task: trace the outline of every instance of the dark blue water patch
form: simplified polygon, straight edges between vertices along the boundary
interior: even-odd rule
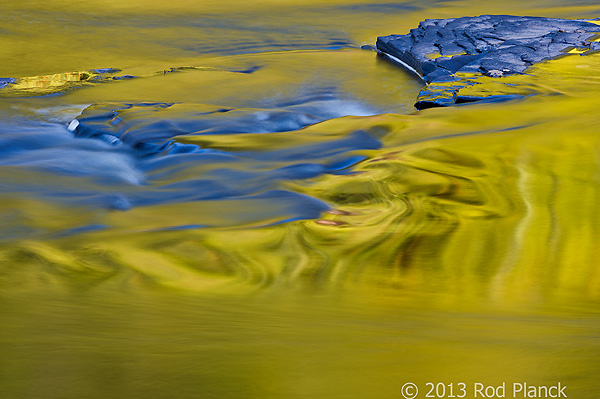
[[[110,79],[115,80],[125,80],[132,79],[136,78],[136,76],[130,75],[123,75],[121,76],[114,76]]]
[[[325,166],[320,164],[314,163],[299,163],[285,166],[274,171],[282,178],[285,179],[303,179],[315,177],[325,173],[327,170]]]
[[[347,168],[363,160],[364,157],[353,156],[333,157],[325,155],[316,162],[309,162],[300,157],[292,161],[286,162],[274,157],[257,156],[254,160],[251,156],[239,156],[228,162],[223,159],[218,163],[213,163],[209,160],[204,160],[192,153],[182,157],[169,156],[169,163],[162,160],[151,162],[155,168],[160,161],[160,167],[151,169],[147,175],[148,189],[136,196],[134,206],[151,205],[160,202],[167,203],[230,198],[248,196],[258,192],[275,189],[282,186],[285,181],[310,179],[323,174],[336,174],[345,173],[340,168]]]
[[[349,131],[347,135],[323,141],[301,145],[291,141],[289,146],[248,150],[242,149],[225,151],[165,140],[172,136],[184,134],[206,135],[208,131],[212,134],[257,133],[256,140],[260,142],[262,134],[275,134],[281,130],[302,128],[307,123],[300,123],[294,118],[291,126],[288,118],[282,122],[272,115],[293,118],[297,113],[262,110],[218,112],[205,112],[206,105],[157,103],[153,104],[126,104],[121,107],[122,111],[106,111],[116,104],[105,104],[89,108],[78,118],[79,124],[75,129],[75,134],[96,137],[107,134],[118,136],[141,158],[138,167],[145,173],[148,183],[161,189],[159,194],[149,189],[135,198],[133,206],[156,204],[158,196],[162,202],[177,202],[224,198],[245,195],[276,187],[284,181],[310,178],[327,173],[347,173],[341,171],[364,159],[347,153],[357,150],[381,148],[381,140],[364,131]],[[300,107],[295,101],[291,107]],[[308,119],[315,122],[321,119]]]
[[[192,152],[178,153],[169,151],[152,157],[145,158],[139,165],[140,169],[146,173],[153,173],[154,178],[160,178],[166,174],[183,172],[189,168],[189,165],[201,166],[202,165],[216,165],[234,163],[242,160],[242,158],[233,154],[217,150],[200,148],[195,145],[190,145],[196,149]]]
[[[76,235],[83,233],[98,231],[107,229],[109,226],[101,224],[93,224],[77,227],[60,232],[57,234],[52,234],[53,238],[58,238],[71,236]]]
[[[189,104],[171,108],[166,112],[162,112],[159,117],[152,117],[144,112],[125,113],[128,107],[107,114],[100,110],[101,114],[96,114],[96,109],[88,109],[78,119],[79,123],[75,128],[75,134],[79,137],[99,137],[103,135],[113,136],[141,152],[154,153],[163,151],[168,139],[176,136],[190,134],[228,134],[251,133],[269,133],[296,130],[308,125],[322,121],[323,119],[307,113],[282,110],[243,109],[231,111],[226,114],[217,111],[197,113],[190,109]],[[136,110],[140,107],[149,107],[142,104],[135,104]]]
[[[527,95],[520,95],[515,94],[511,95],[491,95],[483,97],[477,96],[456,96],[456,105],[464,105],[469,104],[474,102],[483,103],[494,103],[505,102],[513,100],[519,100],[529,96]]]
[[[283,214],[288,214],[290,217],[283,219],[287,221],[290,220],[313,219],[319,217],[322,212],[331,209],[329,205],[322,201],[307,195],[297,193],[285,190],[271,190],[248,198],[250,199],[259,200],[265,200],[269,203],[279,204],[277,205],[281,207]]]
[[[294,134],[304,134],[300,129],[310,122],[324,120],[327,116],[347,114],[347,110],[361,105],[321,93],[306,96],[307,102],[283,100],[287,107],[266,109],[238,109],[200,104],[151,103],[139,104],[108,103],[88,108],[69,128],[62,123],[25,122],[0,124],[0,184],[3,194],[31,198],[94,212],[126,212],[142,207],[170,204],[198,204],[224,201],[232,206],[220,218],[200,212],[184,226],[233,226],[246,223],[262,225],[316,217],[329,207],[326,203],[285,189],[288,181],[310,179],[326,173],[340,173],[365,158],[351,153],[357,150],[380,148],[380,140],[363,131],[351,131],[312,144],[298,145],[298,140],[291,134],[289,145],[281,142],[276,149],[253,146],[256,150],[212,148],[173,141],[171,136],[181,134],[227,134],[254,132],[258,143],[265,134],[279,134],[279,130],[294,129]],[[89,226],[104,225],[99,216],[80,222],[66,223],[63,230],[52,234],[75,234],[89,231]],[[6,235],[33,236],[41,232],[35,228],[3,231]],[[4,204],[2,210],[11,213],[11,206]],[[309,115],[303,122],[298,116]],[[309,109],[317,115],[302,112]],[[178,228],[177,224],[163,227]],[[242,126],[239,130],[231,126]]]
[[[0,160],[4,159],[15,153],[45,148],[72,140],[72,136],[64,127],[54,124],[41,123],[33,126],[11,124],[3,123],[0,127]]]
[[[316,92],[302,96],[294,100],[280,100],[271,104],[272,108],[236,108],[201,104],[145,103],[107,103],[97,104],[87,108],[70,126],[76,136],[98,138],[104,136],[114,137],[145,154],[156,154],[167,149],[189,152],[193,150],[190,146],[185,150],[172,144],[168,139],[182,135],[188,135],[258,133],[271,133],[293,131],[329,119],[349,115],[371,115],[375,113],[367,107],[354,101],[341,99],[335,95],[317,90]]]
[[[173,141],[169,141],[164,147],[163,145],[163,150],[164,154],[177,154],[200,153],[205,153],[209,152],[213,153],[217,151],[200,148],[199,146],[191,144],[186,144]]]
[[[268,186],[268,179],[261,179],[255,174],[227,168],[204,178],[191,178],[160,186],[161,196],[161,202],[185,202],[203,200],[219,199],[244,196]],[[136,205],[151,205],[156,203],[156,196],[150,196],[147,201],[138,201]],[[249,179],[258,180],[253,184],[234,184],[238,180],[247,182]]]
[[[204,228],[213,227],[208,225],[202,224],[190,224],[188,225],[182,225],[170,227],[167,227],[159,229],[154,229],[150,231],[157,231],[155,232],[162,231],[170,231],[187,230],[191,230]]]
[[[330,158],[329,162],[323,164],[315,163],[302,163],[289,165],[278,169],[281,178],[294,180],[312,178],[324,174],[333,174],[338,175],[351,173],[348,169],[365,160],[367,157],[360,155],[349,155],[343,154],[340,156]]]
[[[255,99],[256,108],[237,108],[225,105],[189,104],[159,102],[147,103],[104,103],[91,106],[68,125],[27,120],[0,125],[0,185],[4,193],[17,197],[34,198],[63,206],[86,210],[92,217],[65,224],[62,230],[51,234],[70,234],[85,233],[90,226],[104,225],[102,215],[113,212],[126,214],[140,208],[176,204],[190,206],[194,213],[189,220],[163,224],[157,228],[200,228],[209,226],[263,225],[316,217],[329,207],[326,203],[288,190],[288,182],[310,179],[326,174],[351,173],[351,167],[365,158],[355,151],[380,148],[381,144],[378,138],[365,131],[351,131],[330,136],[325,135],[314,141],[297,139],[305,126],[341,116],[375,114],[370,108],[349,98],[342,98],[333,87],[305,88],[292,98]],[[250,147],[220,148],[215,136],[245,133]],[[206,136],[202,146],[173,140],[178,135]],[[282,135],[274,147],[256,145],[265,135]],[[33,236],[41,232],[34,226],[31,230],[7,231],[8,235]],[[212,209],[218,208],[224,203],[223,214],[214,215]],[[12,206],[4,205],[9,214]]]
[[[0,78],[0,90],[8,85],[16,83],[14,78]]]
[[[349,170],[349,168],[367,159],[367,156],[357,155],[345,155],[341,157],[335,159],[326,166],[328,173],[339,175],[354,173]]]
[[[190,53],[211,54],[241,55],[244,54],[253,54],[266,52],[283,51],[312,50],[339,50],[345,48],[357,48],[357,45],[349,39],[333,38],[328,38],[318,41],[305,39],[301,41],[287,41],[266,43],[257,41],[244,41],[231,43],[227,46],[208,43],[204,41],[193,42],[189,40],[186,42],[176,44],[179,49]]]
[[[263,68],[263,66],[259,65],[255,65],[248,68],[241,70],[232,70],[232,72],[240,73],[245,74],[251,74]]]

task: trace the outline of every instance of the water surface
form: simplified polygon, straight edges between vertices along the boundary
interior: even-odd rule
[[[573,18],[598,18],[600,9],[594,2],[526,1],[485,4],[468,1],[387,2],[330,1],[258,2],[120,2],[105,0],[86,6],[57,1],[4,4],[1,18],[3,54],[0,77],[15,78],[17,83],[0,89],[0,393],[6,398],[160,398],[170,396],[182,398],[399,398],[404,382],[418,383],[424,398],[426,382],[551,385],[562,382],[571,398],[594,398],[598,383],[600,275],[595,248],[600,236],[597,206],[600,202],[599,119],[600,55],[572,55],[534,67],[528,75],[506,78],[530,96],[514,101],[414,111],[413,104],[422,85],[418,79],[359,46],[374,43],[377,36],[406,32],[421,20],[491,13]]]

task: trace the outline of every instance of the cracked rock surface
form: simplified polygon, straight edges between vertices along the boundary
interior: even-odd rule
[[[411,30],[409,34],[384,36],[377,39],[377,50],[402,62],[419,74],[427,84],[415,105],[419,109],[435,106],[442,106],[473,100],[460,98],[459,92],[460,88],[474,84],[472,80],[465,80],[455,75],[486,76],[499,78],[510,75],[522,73],[530,66],[545,60],[553,59],[574,50],[583,55],[600,50],[600,43],[597,35],[600,30],[600,25],[583,20],[573,20],[538,17],[527,17],[503,15],[483,15],[475,17],[466,17],[451,19],[429,19],[421,22],[417,28]],[[447,87],[440,90],[438,86]]]

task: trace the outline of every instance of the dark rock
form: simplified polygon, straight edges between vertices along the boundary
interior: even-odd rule
[[[370,45],[362,45],[361,48],[363,50],[373,51],[377,51],[377,50],[376,46]]]
[[[422,21],[416,29],[412,29],[409,34],[384,36],[377,39],[377,49],[386,55],[417,73],[428,85],[448,81],[448,76],[463,75],[499,77],[523,73],[529,66],[542,61],[559,57],[574,48],[590,52],[600,50],[599,42],[589,40],[600,31],[599,25],[582,20],[572,20],[536,17],[526,17],[503,15],[484,15],[476,17],[465,17],[453,19],[431,19]],[[451,105],[457,101],[457,85],[452,84],[433,88],[426,86],[419,96],[416,107],[420,109],[429,107]],[[472,82],[465,82],[464,86],[472,85]]]
[[[106,74],[115,73],[120,71],[120,69],[112,68],[99,68],[97,69],[93,69],[90,71],[100,74]]]
[[[119,80],[134,79],[135,77],[136,76],[128,75],[123,75],[121,76],[116,76],[111,78],[114,80]]]

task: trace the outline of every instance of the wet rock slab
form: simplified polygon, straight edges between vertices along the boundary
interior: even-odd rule
[[[560,57],[570,52],[586,54],[600,50],[599,36],[600,28],[598,24],[582,20],[571,20],[551,18],[498,15],[483,15],[475,17],[466,17],[451,19],[429,19],[422,22],[408,34],[383,36],[377,39],[377,49],[385,55],[409,68],[423,78],[427,85],[420,94],[415,106],[420,109],[436,106],[444,106],[462,102],[476,101],[483,98],[464,98],[460,96],[460,89],[475,84],[477,76],[485,76],[497,78],[515,74],[522,74],[531,66],[542,61]]]

